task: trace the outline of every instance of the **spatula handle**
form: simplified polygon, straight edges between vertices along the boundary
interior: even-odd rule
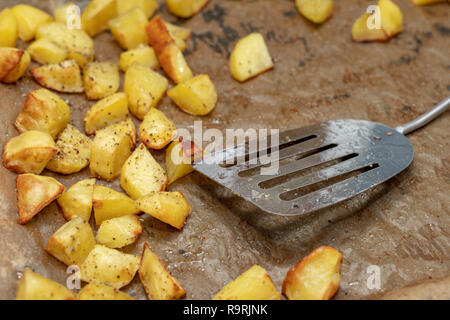
[[[436,106],[431,110],[418,118],[402,126],[397,127],[396,130],[400,133],[406,135],[424,126],[436,118],[444,112],[450,107],[450,97],[448,97]]]

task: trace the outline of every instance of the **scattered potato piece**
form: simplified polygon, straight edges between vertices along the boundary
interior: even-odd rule
[[[282,287],[283,294],[290,300],[327,300],[333,297],[339,287],[340,279],[340,269],[342,261],[342,254],[334,248],[323,246],[314,250],[295,265],[287,274]]]
[[[166,0],[167,7],[171,13],[179,17],[186,18],[191,17],[204,8],[207,4],[209,0]]]
[[[138,217],[134,215],[127,215],[121,217],[110,219],[102,222],[98,231],[96,239],[98,243],[106,246],[112,248],[121,248],[128,245],[134,243],[142,232],[142,227]]]
[[[24,75],[28,68],[31,62],[31,58],[28,52],[14,48],[0,48],[0,82],[7,83],[13,83],[20,79]]]
[[[114,37],[119,44],[123,49],[131,49],[136,48],[139,44],[148,44],[148,39],[145,30],[145,26],[148,20],[146,15],[142,9],[137,7],[109,21],[109,26],[112,33]]]
[[[297,10],[298,8],[299,13],[312,22],[318,24],[322,23],[328,19],[332,15],[333,5],[333,0],[296,0]]]
[[[103,221],[123,216],[136,214],[140,212],[135,203],[135,202],[124,194],[121,193],[107,187],[95,185],[93,195],[93,205],[96,224],[97,226],[101,225]]]
[[[135,48],[122,53],[120,56],[120,69],[125,73],[133,63],[137,63],[146,67],[154,69],[158,69],[160,67],[159,62],[156,56],[154,49],[146,45],[142,44]]]
[[[213,300],[281,300],[281,295],[277,290],[266,270],[260,266],[254,265],[234,280],[229,283],[219,292],[214,296]]]
[[[8,8],[6,8],[0,12],[0,47],[10,47],[14,48],[17,44],[18,34],[18,27],[16,19],[14,14],[12,10]]]
[[[181,286],[177,279],[173,277],[161,261],[149,248],[147,243],[145,243],[144,248],[139,267],[139,276],[149,299],[152,300],[166,300],[181,299],[186,295],[186,291]]]
[[[120,182],[121,186],[130,197],[134,199],[140,198],[150,193],[165,190],[167,182],[167,177],[163,169],[153,157],[143,144],[138,146],[138,147],[128,159],[125,163],[122,168]]]
[[[395,3],[390,0],[379,0],[378,5],[380,10],[381,20],[381,27],[389,38],[390,38],[397,34],[401,32],[403,28],[403,17],[402,13],[399,8]]]
[[[2,159],[4,167],[16,173],[31,173],[40,174],[50,160],[57,152],[57,147],[52,137],[47,133],[39,131],[31,130],[19,135],[9,140],[4,147],[3,152]]]
[[[68,125],[59,136],[56,143],[58,150],[54,157],[47,164],[46,168],[51,171],[63,174],[72,174],[80,171],[89,165],[89,160],[91,152],[92,141],[72,125]]]
[[[74,25],[73,17],[69,16],[77,13],[79,7],[73,2],[68,2],[56,8],[53,12],[54,18],[56,22],[58,22],[62,23],[66,25],[71,24],[69,25]],[[81,19],[80,15],[78,18]],[[68,20],[71,19],[73,20]]]
[[[59,63],[63,61],[67,58],[68,54],[67,50],[55,44],[53,41],[46,38],[42,38],[37,40],[30,45],[27,49],[31,56],[32,60],[42,64],[55,64]]]
[[[96,244],[94,236],[90,224],[81,217],[76,217],[65,224],[52,235],[47,244],[45,250],[54,257],[68,266],[75,265],[81,265]]]
[[[88,99],[97,100],[102,99],[115,93],[118,91],[120,84],[119,70],[116,64],[111,62],[92,62],[86,64],[84,68],[84,89]]]
[[[137,140],[137,133],[136,128],[131,118],[127,118],[127,119],[118,123],[112,125],[110,126],[116,130],[116,131],[121,132],[127,135],[131,140],[132,150],[134,150],[136,146]]]
[[[193,159],[202,154],[201,148],[197,147],[193,142],[179,138],[171,143],[166,152],[165,163],[168,176],[169,180],[168,185],[194,171],[191,165]]]
[[[38,67],[32,70],[32,74],[35,80],[42,86],[56,91],[68,93],[80,93],[84,91],[83,83],[81,75],[81,71],[79,66],[75,60],[67,60],[57,64],[49,64]]]
[[[241,82],[245,81],[273,68],[273,62],[262,35],[258,33],[253,33],[239,40],[234,49],[231,55],[230,62],[230,71],[233,78]]]
[[[108,22],[117,16],[117,9],[115,0],[92,0],[85,9],[81,16],[81,22],[84,30],[92,37],[108,29]]]
[[[445,2],[445,0],[412,0],[413,3],[417,5],[425,5],[441,2]]]
[[[16,18],[18,27],[18,34],[20,39],[27,42],[31,40],[35,37],[36,31],[40,25],[51,22],[53,19],[50,15],[43,11],[28,5],[20,4],[12,8],[12,10]]]
[[[388,38],[385,32],[381,29],[369,29],[367,25],[368,19],[371,19],[371,15],[366,13],[356,20],[352,27],[352,39],[355,41],[360,42],[383,41],[387,40]]]
[[[149,18],[156,12],[159,7],[159,3],[155,0],[116,0],[117,2],[117,11],[118,15],[121,15],[127,12],[136,7],[138,7],[142,9],[148,19]]]
[[[91,282],[85,286],[80,290],[78,294],[79,300],[136,300],[126,293],[112,287],[106,285],[102,283]]]
[[[139,129],[139,133],[141,141],[150,149],[161,149],[167,146],[173,139],[177,137],[177,130],[175,124],[165,116],[162,112],[155,108],[152,108],[147,114],[144,119]]]
[[[90,219],[92,208],[94,186],[96,179],[86,179],[78,182],[73,185],[56,200],[61,209],[64,217],[67,221],[69,221],[77,217],[82,217],[85,221],[89,221]]]
[[[52,280],[46,278],[26,268],[19,282],[16,300],[75,300],[76,298],[75,294],[71,291],[62,285]]]
[[[65,189],[63,185],[53,178],[49,177],[32,174],[21,174],[16,178],[17,196],[17,200],[19,212],[19,224],[26,224],[37,214],[44,208],[61,195]]]
[[[191,30],[187,28],[182,27],[177,25],[172,24],[166,21],[165,20],[165,24],[167,29],[174,38],[178,38],[182,40],[184,40],[188,39],[191,35]]]
[[[115,289],[118,289],[126,285],[132,281],[139,267],[139,258],[133,255],[123,253],[115,249],[112,249],[102,245],[96,245],[82,264],[80,268],[81,278],[83,281],[90,282],[98,282],[106,284]]]

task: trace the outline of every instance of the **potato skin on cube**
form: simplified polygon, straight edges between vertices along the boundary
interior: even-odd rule
[[[108,22],[117,16],[117,9],[115,0],[92,0],[88,5],[84,11],[81,16],[81,21],[83,29],[92,37],[108,29]]]
[[[146,15],[142,9],[136,6],[135,8],[109,21],[109,27],[114,37],[118,43],[122,48],[127,50],[135,48],[141,44],[148,44],[148,39],[145,30],[145,26],[148,21]]]
[[[139,131],[141,141],[150,149],[162,149],[168,145],[177,135],[177,130],[175,124],[165,116],[162,112],[155,108],[152,108],[147,114],[144,119],[140,126]]]
[[[84,91],[84,88],[81,74],[81,70],[76,60],[67,60],[60,63],[44,65],[36,68],[31,71],[34,78],[40,85],[46,88],[65,93],[80,93]]]
[[[86,285],[79,291],[78,296],[78,300],[136,300],[124,292],[109,286],[102,283],[91,282]]]
[[[0,47],[10,47],[14,48],[17,44],[18,34],[18,28],[17,21],[14,14],[11,9],[6,8],[0,12]]]
[[[26,42],[32,40],[35,36],[37,28],[41,25],[50,22],[54,20],[50,15],[43,11],[28,5],[20,4],[13,7],[12,10],[16,18],[18,27],[18,34],[20,39]]]
[[[66,220],[69,221],[78,216],[83,218],[84,220],[89,221],[91,215],[92,209],[93,193],[96,179],[86,179],[78,182],[73,185],[56,200],[61,209],[63,215]]]
[[[331,17],[333,9],[333,0],[296,0],[296,5],[298,10],[300,14],[313,23],[320,24],[324,22]]]
[[[91,100],[99,100],[115,93],[118,91],[120,84],[119,70],[116,64],[111,62],[93,62],[87,63],[84,67],[84,88],[87,98]]]
[[[171,13],[179,17],[183,18],[187,18],[191,17],[204,8],[208,4],[209,0],[166,0],[167,7]]]
[[[30,64],[31,60],[30,54],[26,51],[21,50],[14,48],[0,48],[0,82],[7,83],[14,83],[20,79],[26,72]]]
[[[71,291],[62,285],[52,280],[46,278],[39,274],[34,272],[27,268],[26,268],[19,282],[18,288],[16,296],[16,300],[76,300],[76,295]]]
[[[110,248],[121,248],[134,243],[142,232],[142,227],[138,217],[134,215],[128,215],[119,217],[103,221],[100,226],[96,238],[98,243],[106,246]]]

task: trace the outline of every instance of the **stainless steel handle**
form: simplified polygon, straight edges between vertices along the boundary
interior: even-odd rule
[[[402,134],[406,135],[424,126],[436,118],[444,112],[450,107],[450,97],[448,97],[436,106],[431,110],[418,118],[404,125],[395,128],[395,130]]]

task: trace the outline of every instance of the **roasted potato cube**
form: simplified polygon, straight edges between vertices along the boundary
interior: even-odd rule
[[[188,39],[191,35],[191,30],[187,28],[181,27],[177,25],[172,24],[166,21],[165,20],[165,24],[167,29],[174,38],[178,38],[182,40],[184,40]]]
[[[60,132],[64,130],[69,123],[70,119],[70,108],[65,102],[55,94],[46,89],[39,89],[28,93],[24,106],[17,117],[14,125],[20,133],[31,130],[36,130],[45,132],[56,138]]]
[[[52,235],[47,244],[45,250],[54,257],[68,266],[75,265],[81,265],[87,257],[89,253],[96,245],[95,239],[90,224],[81,217],[76,217],[65,224]]]
[[[85,123],[85,129],[86,133],[90,135],[95,133],[95,131],[116,123],[126,120],[128,117],[128,99],[126,93],[116,93],[101,100],[94,105],[86,114],[84,119]]]
[[[142,227],[138,217],[134,215],[127,215],[121,217],[110,219],[102,222],[98,230],[96,239],[98,243],[106,246],[112,248],[121,248],[128,245],[134,243],[142,232]]]
[[[165,116],[162,112],[155,108],[152,108],[147,114],[144,119],[139,129],[140,139],[148,148],[153,149],[161,149],[168,145],[173,139],[177,137],[177,130],[175,124]]]
[[[176,278],[173,277],[161,261],[149,248],[147,243],[145,243],[144,248],[139,267],[139,276],[149,299],[152,300],[168,300],[181,299],[186,295],[186,291],[182,287]]]
[[[137,133],[136,128],[131,118],[127,118],[127,119],[118,123],[111,125],[114,129],[125,134],[130,137],[132,145],[132,150],[134,150],[136,146],[137,140]]]
[[[117,16],[117,9],[115,0],[92,0],[83,12],[81,16],[81,22],[84,30],[92,37],[96,36],[97,34],[108,29],[108,22]]]
[[[31,58],[28,52],[21,50],[13,48],[0,48],[0,82],[7,83],[13,83],[20,79],[24,75],[28,68],[31,62]]]
[[[124,194],[121,193],[107,187],[95,185],[94,189],[93,198],[93,204],[96,226],[100,226],[103,221],[123,216],[136,214],[140,212],[135,203],[135,202]]]
[[[117,2],[117,11],[118,15],[121,15],[127,12],[136,7],[138,7],[142,9],[145,14],[147,18],[150,18],[156,11],[159,7],[158,1],[154,0],[116,0]]]
[[[234,280],[229,283],[220,291],[214,296],[214,300],[281,300],[281,295],[277,290],[266,270],[260,266],[254,265]]]
[[[68,93],[80,93],[84,91],[83,83],[81,75],[81,71],[79,66],[75,60],[67,60],[57,64],[49,64],[38,67],[32,70],[32,74],[35,80],[42,86],[56,91]]]
[[[142,44],[135,48],[122,53],[120,56],[120,69],[125,73],[132,64],[137,63],[143,66],[154,69],[158,69],[160,67],[159,62],[156,56],[154,49],[148,46]]]
[[[133,255],[123,253],[115,249],[112,249],[102,245],[96,245],[82,264],[80,268],[81,278],[83,281],[90,282],[98,282],[107,284],[113,288],[118,289],[126,285],[132,281],[139,267],[139,258]]]
[[[156,192],[147,195],[137,200],[136,203],[137,207],[142,211],[161,221],[170,225],[180,230],[182,229],[190,212],[190,206],[181,192]]]
[[[17,196],[17,200],[19,212],[19,224],[25,224],[31,220],[38,213],[53,201],[57,199],[65,190],[64,186],[56,180],[54,178],[32,174],[21,174],[16,178]]]
[[[55,44],[53,41],[46,38],[42,38],[37,40],[30,45],[27,50],[30,53],[32,60],[42,64],[56,64],[61,62],[65,60],[68,56],[68,51],[65,49]]]
[[[166,0],[167,7],[171,13],[179,17],[186,18],[192,17],[194,15],[206,6],[209,0]]]
[[[381,0],[377,3],[380,10],[381,20],[381,27],[389,38],[390,38],[397,34],[401,32],[403,28],[403,17],[402,13],[399,8],[395,3],[390,0]]]
[[[332,15],[333,5],[333,0],[296,0],[297,10],[298,8],[299,13],[312,22],[318,24],[322,23],[328,19]]]
[[[339,287],[340,279],[340,269],[342,261],[342,254],[334,248],[323,246],[314,250],[307,256],[297,263],[293,268],[289,270],[283,283],[282,290],[283,294],[290,300],[327,300],[333,297]]]
[[[166,168],[169,180],[168,185],[194,171],[191,165],[193,159],[199,156],[201,156],[202,152],[201,148],[197,147],[193,142],[179,138],[171,143],[166,152],[165,160]]]
[[[89,221],[92,212],[93,192],[96,179],[86,179],[78,182],[73,185],[56,200],[61,209],[63,215],[66,220],[69,221],[77,217],[82,217],[85,221]]]
[[[360,42],[383,41],[387,40],[388,38],[385,32],[381,29],[369,29],[367,25],[367,21],[371,18],[371,15],[366,13],[356,20],[352,27],[352,39],[355,41]]]
[[[78,296],[79,300],[136,300],[126,293],[112,287],[106,285],[102,283],[91,282],[85,286],[79,291]]]
[[[53,12],[54,20],[57,22],[64,23],[62,24],[68,25],[75,26],[74,21],[75,23],[74,18],[73,16],[77,13],[79,13],[79,7],[73,2],[68,2],[56,8]],[[77,19],[81,19],[81,15],[77,15]]]
[[[120,180],[121,186],[130,197],[134,199],[140,198],[150,193],[165,190],[167,182],[167,177],[163,169],[153,157],[143,144],[138,146],[138,147],[128,159],[125,163],[122,168]]]
[[[129,67],[125,75],[124,86],[124,91],[128,96],[130,112],[142,121],[151,108],[155,107],[164,95],[168,86],[168,80],[150,68],[140,65],[135,63]]]
[[[112,33],[114,37],[119,44],[123,49],[133,49],[139,45],[148,43],[148,39],[145,30],[145,26],[148,21],[146,15],[142,9],[137,7],[109,21],[109,26]]]
[[[2,160],[4,167],[17,173],[31,173],[40,174],[50,160],[57,152],[57,147],[52,137],[47,133],[39,131],[30,130],[9,140],[5,146],[3,151]]]
[[[230,71],[233,78],[241,82],[245,81],[273,68],[273,62],[262,35],[258,33],[253,33],[239,40],[234,49],[231,55],[230,62]]]
[[[29,5],[19,4],[12,8],[12,10],[16,18],[18,27],[18,34],[20,39],[27,42],[31,40],[35,37],[36,31],[40,25],[51,22],[53,19],[50,15],[43,11]]]
[[[58,150],[54,157],[47,164],[46,168],[51,171],[63,174],[72,174],[80,171],[89,165],[89,160],[91,152],[92,141],[72,125],[67,125],[67,126],[57,139],[56,144]]]
[[[113,94],[117,92],[119,88],[120,84],[119,72],[118,68],[116,64],[111,62],[92,62],[86,64],[84,68],[84,88],[88,99],[97,100],[104,98]]]
[[[46,278],[26,268],[19,282],[16,300],[75,300],[76,298],[75,294],[71,291],[62,285],[52,280]]]
[[[8,8],[6,8],[0,12],[0,47],[10,47],[14,48],[17,44],[18,34],[18,27],[16,19],[14,14],[12,10]]]
[[[412,0],[413,3],[417,5],[425,5],[441,2],[445,2],[445,0]]]

